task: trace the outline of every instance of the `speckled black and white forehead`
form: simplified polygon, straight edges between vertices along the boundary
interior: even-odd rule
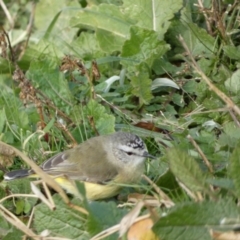
[[[145,145],[142,139],[136,135],[130,133],[124,132],[118,132],[114,134],[116,135],[114,136],[118,139],[118,143],[120,141],[121,143],[126,145],[135,149],[145,149]]]

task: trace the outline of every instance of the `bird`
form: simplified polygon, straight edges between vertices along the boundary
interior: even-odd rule
[[[129,184],[136,183],[140,180],[144,170],[144,163],[146,158],[156,158],[148,153],[147,147],[141,138],[134,134],[127,132],[115,132],[115,133],[93,137],[71,149],[66,150],[55,155],[47,160],[40,166],[43,171],[52,176],[59,185],[69,193],[78,196],[79,192],[73,184],[72,180],[83,182],[86,190],[86,198],[90,200],[99,200],[112,197],[118,194],[121,189],[121,184]],[[5,174],[4,179],[8,181],[24,177],[35,178],[37,177],[33,170],[23,169],[11,171]]]

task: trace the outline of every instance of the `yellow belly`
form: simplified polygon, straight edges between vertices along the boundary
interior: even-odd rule
[[[85,182],[84,183],[84,184],[86,192],[86,198],[90,200],[96,200],[108,198],[112,197],[116,195],[117,195],[121,188],[121,187],[113,183],[111,183],[104,185],[95,183]],[[78,197],[79,195],[79,193],[76,187],[73,182],[68,179],[64,177],[58,177],[54,179],[59,185],[69,193],[74,195]]]

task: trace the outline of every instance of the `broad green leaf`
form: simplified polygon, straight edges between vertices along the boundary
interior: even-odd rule
[[[37,61],[33,61],[27,73],[27,78],[30,79],[36,88],[39,89],[57,105],[58,107],[63,106],[69,107],[68,103],[71,99],[71,94],[69,90],[67,81],[65,79],[63,73],[62,73],[58,71],[56,62],[48,59],[43,59],[45,60]]]
[[[190,16],[191,10],[188,5],[186,7],[181,10],[181,18],[182,19],[173,21],[173,22],[167,34],[167,38],[169,42],[175,45],[175,52],[178,52],[182,54],[182,48],[183,48],[181,44],[177,38],[180,34],[183,38],[186,44],[190,50],[194,57],[195,56],[202,55],[210,57],[211,56],[212,57],[217,48],[216,39],[215,39],[210,35],[207,32],[204,28],[200,28],[197,24],[193,23]]]
[[[18,179],[14,181],[7,181],[7,185],[13,194],[18,194],[22,193],[23,194],[27,194],[31,193],[30,183],[30,179],[26,178],[21,178],[23,179]]]
[[[83,108],[84,115],[89,118],[93,118],[93,123],[94,121],[95,126],[98,131],[100,135],[103,134],[113,133],[114,131],[115,122],[115,118],[114,116],[107,113],[106,112],[105,108],[94,100],[90,100],[87,105]]]
[[[7,240],[11,239],[12,240],[19,240],[20,237],[24,235],[24,233],[14,227],[7,222],[4,217],[3,217],[0,212],[0,239],[3,240]]]
[[[44,37],[49,39],[54,39],[54,43],[58,45],[59,43],[62,47],[64,46],[63,41],[70,42],[75,34],[77,29],[69,28],[69,23],[73,13],[76,13],[76,9],[80,7],[77,1],[73,1],[59,0],[55,0],[51,1],[41,1],[36,5],[35,18],[35,27],[39,30],[35,32],[33,36],[39,38]]]
[[[223,50],[227,56],[231,59],[236,60],[240,60],[239,52],[240,50],[240,46],[234,47],[236,46],[226,45],[228,46],[223,46]]]
[[[20,199],[16,201],[16,209],[15,213],[18,215],[23,213],[24,211],[25,201],[22,199]]]
[[[206,183],[206,175],[202,172],[200,168],[196,162],[193,157],[189,156],[186,152],[181,150],[177,148],[172,148],[167,151],[167,157],[169,161],[170,169],[178,180],[183,183],[186,187],[195,192],[199,191],[203,191],[204,192],[209,193],[209,189]]]
[[[90,60],[98,58],[100,56],[102,56],[102,52],[99,45],[96,35],[88,32],[82,32],[80,36],[73,40],[70,46],[72,48],[72,52],[81,59]]]
[[[168,1],[162,0],[141,0],[137,1],[137,3],[131,0],[124,0],[123,9],[122,11],[136,21],[137,21],[137,26],[147,29],[157,31],[158,39],[162,40],[165,34],[171,23],[170,21],[178,11],[179,11],[183,4],[183,0],[172,0]]]
[[[127,214],[127,213],[126,209],[122,209],[118,208],[117,207],[116,203],[112,201],[106,202],[94,202],[94,201],[89,203],[88,209],[90,213],[87,224],[88,224],[88,230],[91,235],[94,235],[102,231],[119,223],[123,216]],[[117,239],[117,234],[115,234],[113,235],[106,239]]]
[[[230,199],[225,199],[217,202],[187,203],[180,204],[173,208],[167,216],[161,217],[159,221],[154,225],[153,230],[161,239],[168,240],[178,239],[179,240],[184,240],[188,239],[194,240],[198,240],[202,239],[207,240],[211,240],[209,229],[223,229],[228,227],[233,228],[235,224],[239,222],[239,211],[235,203]],[[229,221],[233,224],[229,225],[228,221]],[[225,222],[226,226],[223,226]]]
[[[85,227],[86,221],[85,216],[82,215],[77,211],[71,208],[66,204],[62,200],[59,195],[55,195],[53,198],[56,208],[53,212],[43,203],[40,204],[35,207],[34,221],[33,224],[35,230],[39,233],[46,229],[50,231],[50,235],[52,236],[72,239],[85,240],[89,239],[88,233],[85,231]]]
[[[102,51],[110,54],[111,53],[115,51],[120,51],[124,43],[124,39],[118,36],[113,32],[108,31],[100,29],[97,29],[96,32],[96,37],[98,41],[100,47]]]
[[[207,33],[205,29],[199,27],[195,24],[191,22],[187,24],[189,34],[193,34],[188,36],[190,37],[185,39],[188,40],[187,45],[189,42],[189,45],[187,46],[191,46],[191,50],[193,55],[202,54],[213,54],[216,50],[217,45],[216,41],[217,40]],[[194,37],[195,39],[195,43],[191,40],[193,40]]]
[[[108,31],[114,35],[124,40],[124,39],[128,38],[129,34],[129,29],[131,25],[131,23],[121,12],[118,6],[109,4],[102,4],[98,6],[94,6],[94,5],[90,8],[80,9],[80,10],[71,20],[71,25],[75,27],[86,27],[90,29],[96,30],[98,29]]]
[[[218,143],[222,146],[224,146],[235,147],[238,142],[240,138],[240,130],[236,125],[234,122],[228,122],[222,125],[223,129],[223,131],[219,137]]]
[[[138,72],[136,72],[135,75],[130,76],[131,82],[132,88],[133,86],[132,94],[133,94],[138,97],[139,97],[140,105],[147,104],[148,104],[153,97],[151,93],[151,84],[152,82],[147,73],[140,71]]]
[[[230,91],[234,93],[234,94],[238,94],[240,89],[240,80],[239,82],[240,76],[240,69],[239,69],[234,72],[233,72],[232,76],[225,81],[225,85],[228,91]]]
[[[169,51],[169,45],[164,42],[165,41],[159,41],[157,34],[157,33],[152,30],[149,30],[134,26],[135,27],[131,27],[130,31],[130,35],[131,35],[129,40],[125,41],[124,45],[123,45],[121,57],[129,58],[133,61],[131,61],[131,65],[137,65],[143,62],[149,66],[150,68],[156,58],[160,58],[168,49]],[[124,66],[128,67],[129,65],[129,61],[126,61],[122,60],[121,62]]]
[[[230,177],[233,181],[235,189],[234,193],[238,196],[236,197],[240,197],[240,176],[239,172],[240,166],[240,144],[238,144],[235,148],[229,160],[230,164],[229,168],[230,172]]]

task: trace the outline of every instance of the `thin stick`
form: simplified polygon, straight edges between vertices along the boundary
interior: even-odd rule
[[[7,8],[4,2],[5,1],[0,0],[0,4],[7,18],[10,23],[11,28],[15,27],[14,26],[14,22],[13,18],[12,18],[10,13]]]
[[[43,179],[47,184],[57,192],[59,193],[62,198],[64,202],[68,204],[70,201],[63,189],[58,185],[56,181],[42,170],[36,163],[31,160],[20,151],[17,149],[1,141],[0,140],[0,145],[3,145],[4,147],[11,148],[15,153],[17,155],[23,159],[34,171],[37,175]]]
[[[237,127],[240,127],[240,123],[236,117],[232,110],[229,109],[229,112]]]
[[[158,194],[163,201],[164,199],[164,205],[165,203],[166,207],[171,207],[175,205],[173,201],[157,186],[154,182],[145,175],[143,173],[142,178],[145,180],[153,187]]]
[[[5,219],[11,224],[23,232],[28,236],[34,239],[38,239],[40,240],[41,238],[42,237],[38,236],[30,229],[21,221],[12,213],[6,209],[6,208],[1,205],[0,206],[0,213],[4,218]]]
[[[193,136],[189,135],[187,137],[196,149],[201,157],[202,157],[203,160],[206,165],[211,173],[215,172],[213,171],[213,167],[212,165],[207,158],[196,142],[192,137]]]
[[[36,4],[34,1],[32,4],[31,16],[30,14],[29,22],[26,29],[27,37],[26,41],[23,47],[23,49],[19,55],[18,60],[20,60],[23,56],[25,52],[28,45],[28,44],[30,37],[34,21],[34,17],[35,13]]]

